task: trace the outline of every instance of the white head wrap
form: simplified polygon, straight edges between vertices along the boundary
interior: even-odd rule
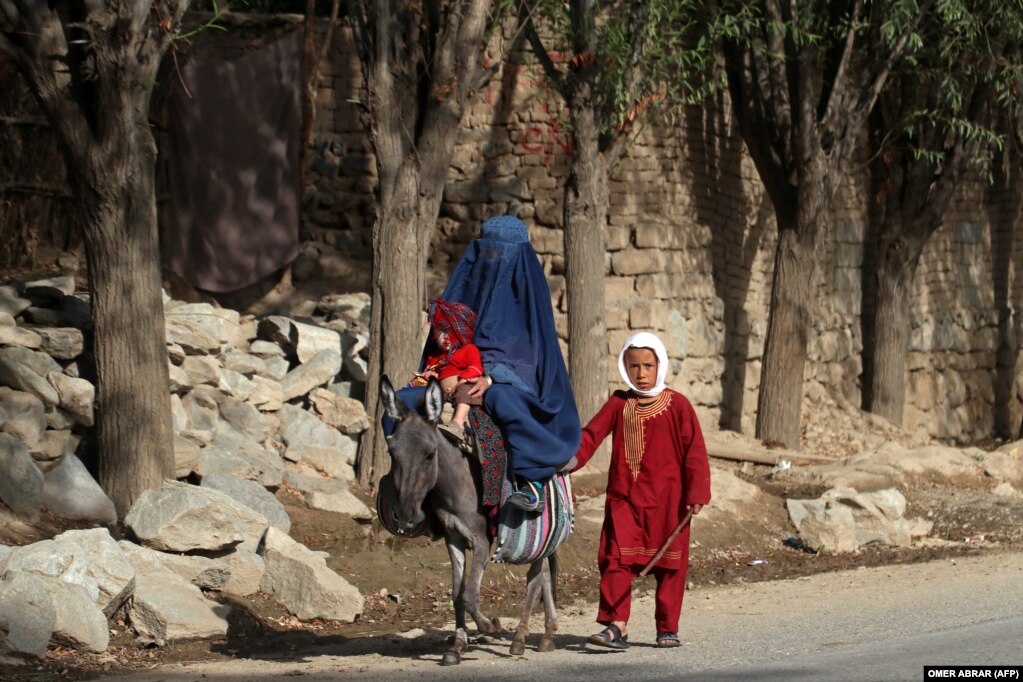
[[[648,332],[638,332],[627,339],[619,355],[618,364],[622,378],[634,393],[642,397],[654,397],[660,394],[665,388],[665,381],[668,365],[668,358],[664,344],[655,334]],[[648,348],[654,352],[658,361],[657,380],[654,387],[645,391],[637,389],[632,383],[627,372],[624,359],[625,353],[629,348]]]

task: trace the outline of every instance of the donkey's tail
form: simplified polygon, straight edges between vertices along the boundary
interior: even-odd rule
[[[552,597],[556,608],[558,603],[557,591],[558,577],[558,567],[557,552],[555,551],[548,558],[550,574]]]

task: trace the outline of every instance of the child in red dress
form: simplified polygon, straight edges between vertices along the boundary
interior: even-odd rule
[[[628,648],[627,624],[630,614],[632,581],[657,552],[690,508],[695,516],[710,500],[710,475],[708,458],[699,422],[690,402],[681,394],[664,386],[668,360],[663,343],[652,333],[640,332],[627,339],[619,357],[619,369],[630,391],[616,391],[585,427],[574,470],[584,466],[607,435],[612,435],[612,451],[607,488],[605,515],[598,552],[600,597],[597,621],[606,628],[588,639],[589,643],[619,649]],[[656,578],[655,615],[658,647],[679,647],[678,626],[686,582],[690,535],[688,525],[675,539],[651,571]]]
[[[471,404],[480,405],[480,399],[469,396],[466,380],[478,380],[483,374],[481,355],[477,346],[473,343],[476,325],[476,314],[466,305],[437,298],[429,305],[428,314],[432,336],[438,352],[427,357],[421,371],[417,373],[409,385],[418,386],[427,385],[429,378],[436,378],[440,383],[446,400],[452,401],[455,406],[450,425],[441,424],[439,428],[453,435],[461,446],[465,446],[464,427]]]

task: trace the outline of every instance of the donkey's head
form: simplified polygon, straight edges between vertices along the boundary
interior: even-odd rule
[[[391,473],[397,496],[396,523],[410,529],[423,521],[424,515],[422,508],[426,496],[437,484],[439,453],[447,444],[436,428],[441,416],[443,397],[440,385],[435,379],[431,379],[426,389],[424,403],[419,412],[410,410],[401,397],[397,395],[388,378],[383,375],[380,386],[380,394],[386,413],[395,423],[395,429],[386,439],[392,463]]]

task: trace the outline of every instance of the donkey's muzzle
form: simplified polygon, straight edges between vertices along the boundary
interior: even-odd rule
[[[390,473],[383,476],[380,481],[376,499],[376,505],[379,519],[382,525],[391,533],[397,536],[409,538],[418,536],[426,533],[428,524],[425,513],[422,509],[418,510],[419,525],[412,527],[407,527],[399,521],[399,499]]]
[[[425,514],[422,509],[419,509],[413,519],[409,520],[405,519],[403,513],[399,518],[396,513],[396,517],[397,526],[402,530],[409,531],[424,523],[425,519]]]

